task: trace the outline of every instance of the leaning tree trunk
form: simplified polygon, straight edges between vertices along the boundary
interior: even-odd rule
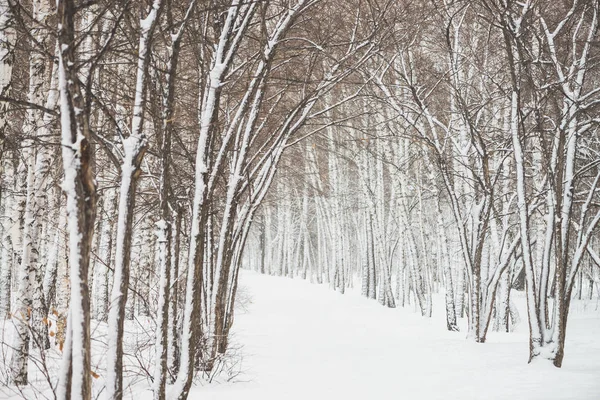
[[[173,389],[174,397],[181,399],[186,399],[191,387],[194,371],[194,362],[196,358],[197,342],[201,339],[199,330],[200,322],[200,313],[201,289],[204,283],[202,269],[204,257],[205,226],[208,218],[208,195],[207,187],[209,176],[208,166],[210,139],[214,129],[213,125],[219,105],[221,88],[226,73],[238,44],[241,36],[230,34],[236,24],[242,32],[247,26],[243,22],[246,16],[252,16],[255,4],[246,7],[240,6],[240,0],[232,0],[231,5],[228,9],[215,51],[204,96],[200,98],[200,133],[198,139],[196,154],[194,197],[192,207],[191,233],[187,264],[188,270],[187,274],[181,343],[181,361],[177,379]]]

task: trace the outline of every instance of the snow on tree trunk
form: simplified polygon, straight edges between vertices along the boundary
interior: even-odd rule
[[[535,275],[531,251],[529,225],[529,219],[526,195],[526,189],[524,163],[524,157],[522,148],[520,131],[518,127],[519,123],[518,118],[519,96],[518,92],[514,90],[511,97],[511,133],[513,145],[517,183],[517,194],[519,214],[519,223],[525,273],[527,300],[527,308],[530,333],[530,360],[539,355],[539,348],[542,344],[542,332],[538,312],[539,308],[536,296]]]
[[[256,4],[240,5],[239,0],[232,0],[225,16],[217,44],[214,51],[204,97],[200,99],[200,111],[199,115],[200,131],[196,153],[196,159],[189,256],[187,263],[188,272],[186,285],[181,347],[181,363],[177,379],[169,397],[185,399],[190,389],[193,377],[197,345],[199,339],[200,299],[200,289],[204,283],[202,275],[202,266],[204,258],[204,227],[208,218],[207,187],[209,176],[208,164],[210,139],[213,129],[212,125],[216,116],[214,111],[218,109],[222,81],[228,68],[231,64],[233,55],[241,39],[239,32],[244,32],[250,19],[253,15]],[[238,34],[231,35],[235,25],[239,28]]]
[[[67,322],[67,330],[57,394],[57,399],[91,399],[90,310],[89,290],[87,281],[96,209],[96,199],[95,184],[92,174],[89,117],[85,111],[84,101],[75,68],[76,63],[75,50],[75,23],[74,19],[76,7],[72,0],[60,0],[57,5],[59,21],[58,40],[59,52],[58,83],[60,98],[61,143],[64,174],[62,187],[67,199],[66,208],[68,232],[69,236],[70,304]]]
[[[159,187],[159,194],[161,219],[157,223],[157,232],[158,258],[157,262],[159,279],[158,292],[157,325],[159,330],[156,336],[156,341],[154,381],[154,400],[164,400],[166,396],[166,388],[168,365],[168,344],[173,345],[173,330],[171,326],[169,315],[170,307],[171,279],[176,278],[171,270],[173,268],[172,241],[173,225],[172,214],[168,199],[171,186],[170,177],[172,136],[174,111],[175,81],[178,71],[179,53],[185,27],[196,6],[196,0],[191,0],[183,21],[176,33],[171,36],[171,44],[168,50],[169,56],[167,65],[166,92],[163,99],[162,120],[161,172]]]
[[[121,169],[121,178],[118,202],[117,217],[116,250],[113,285],[111,293],[108,320],[110,334],[108,340],[107,358],[106,395],[109,399],[121,399],[123,395],[123,337],[124,331],[125,309],[127,302],[129,281],[133,216],[135,205],[137,182],[141,172],[140,167],[146,150],[147,142],[146,136],[143,130],[146,93],[146,83],[150,58],[150,47],[153,41],[154,30],[157,25],[163,6],[164,0],[154,0],[148,14],[140,22],[140,31],[138,49],[138,57],[131,127],[131,133],[123,142],[124,157]]]

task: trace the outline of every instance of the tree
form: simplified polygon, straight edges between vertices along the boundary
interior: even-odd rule
[[[59,20],[58,38],[59,62],[58,70],[61,118],[61,137],[64,174],[63,189],[67,198],[67,222],[69,233],[69,254],[70,282],[71,288],[69,313],[58,394],[58,398],[63,399],[79,398],[84,399],[91,399],[90,330],[90,308],[88,278],[88,273],[96,207],[95,185],[92,173],[89,116],[86,109],[76,70],[75,23],[74,19],[75,5],[71,0],[61,0],[57,5]]]

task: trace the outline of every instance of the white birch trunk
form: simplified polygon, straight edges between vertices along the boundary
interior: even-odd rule
[[[1,159],[2,176],[0,183],[3,191],[0,196],[1,205],[0,214],[2,217],[0,237],[2,241],[2,245],[0,245],[0,321],[10,316],[11,308],[12,280],[13,262],[13,250],[12,231],[16,222],[12,219],[14,196],[8,196],[4,190],[9,188],[14,187],[14,170],[11,160]]]
[[[128,293],[132,227],[135,203],[136,185],[140,172],[140,166],[145,153],[147,141],[144,129],[144,114],[146,95],[146,82],[152,41],[154,33],[164,2],[160,0],[154,0],[150,10],[146,16],[140,20],[140,31],[138,49],[138,57],[131,127],[131,134],[123,141],[124,157],[121,169],[121,178],[117,214],[116,252],[113,283],[108,320],[109,329],[115,333],[108,337],[107,362],[106,391],[107,398],[118,400],[123,397],[123,341],[125,310]]]
[[[69,237],[70,303],[65,344],[63,350],[63,359],[57,392],[57,399],[91,399],[91,381],[90,306],[88,282],[87,283],[94,224],[96,199],[95,184],[92,175],[89,121],[88,116],[84,111],[84,101],[76,72],[73,67],[76,63],[75,48],[75,23],[74,19],[75,4],[70,0],[62,0],[57,4],[59,17],[58,48],[60,49],[58,73],[60,100],[62,158],[64,171],[64,179],[62,187],[67,197],[66,208]]]
[[[17,35],[14,26],[14,17],[9,0],[0,0],[0,95],[6,95],[10,89],[10,84],[12,80],[12,73],[14,61],[14,48],[16,43]],[[7,113],[9,102],[0,101],[0,162],[3,162],[4,143],[4,139],[9,121]]]
[[[108,307],[109,269],[113,266],[111,256],[113,243],[114,219],[111,217],[115,214],[117,197],[115,189],[110,188],[105,189],[101,222],[99,250],[98,260],[94,275],[94,310],[93,317],[99,321],[106,322],[108,317]]]
[[[40,343],[40,340],[47,339],[41,326],[43,309],[42,277],[38,270],[38,239],[37,234],[42,218],[36,218],[38,210],[36,206],[37,197],[41,195],[36,192],[36,188],[41,185],[36,183],[36,168],[38,164],[35,153],[34,138],[40,134],[38,125],[42,120],[42,112],[37,109],[29,109],[26,114],[23,130],[23,134],[31,147],[24,152],[24,161],[20,166],[20,175],[26,195],[24,209],[22,243],[19,272],[19,283],[17,295],[18,303],[14,313],[16,328],[13,357],[11,362],[12,376],[12,382],[17,385],[27,385],[27,364],[29,353],[30,330],[34,332],[34,342]],[[43,106],[46,61],[42,53],[35,48],[30,55],[29,66],[30,71],[28,101],[33,104]],[[50,5],[46,0],[33,2],[33,17],[37,24],[44,24],[50,13]],[[34,47],[39,43],[44,44],[46,33],[40,28],[34,28],[32,32]],[[45,160],[48,150],[42,149],[42,155],[39,159],[41,172],[47,172],[48,164]],[[44,178],[38,175],[38,181]],[[40,345],[46,347],[45,343]]]

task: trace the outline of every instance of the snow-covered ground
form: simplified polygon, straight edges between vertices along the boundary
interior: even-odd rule
[[[244,372],[235,383],[213,384],[195,388],[189,399],[231,400],[350,399],[451,399],[600,400],[600,306],[595,302],[584,307],[577,303],[570,317],[564,366],[560,370],[544,362],[527,365],[528,347],[525,321],[519,332],[507,334],[491,333],[487,344],[477,344],[466,341],[464,332],[450,333],[445,330],[443,315],[439,314],[428,320],[408,310],[384,308],[377,303],[352,293],[341,295],[323,286],[309,284],[305,281],[266,276],[244,271],[240,282],[251,299],[244,312],[239,312],[236,319],[234,341],[242,346]]]
[[[463,330],[457,333],[446,331],[442,296],[435,297],[433,318],[424,318],[409,308],[388,309],[351,291],[342,295],[323,285],[315,285],[302,280],[267,276],[242,270],[240,283],[239,304],[231,342],[236,353],[224,371],[210,383],[195,386],[188,399],[227,400],[346,400],[359,399],[470,400],[600,400],[600,301],[573,301],[570,315],[565,360],[560,370],[543,361],[527,365],[528,351],[527,325],[525,319],[515,332],[509,334],[490,332],[487,344],[477,344],[466,340],[465,320],[461,321]],[[149,374],[152,369],[152,343],[153,323],[140,318],[135,323],[129,322],[125,362],[126,398],[141,400],[151,399]],[[52,398],[51,392],[44,390],[44,376],[30,361],[30,378],[36,383],[20,396],[14,388],[1,386],[6,380],[6,365],[0,372],[0,398]],[[100,375],[94,381],[95,394],[102,398],[103,368],[105,361],[105,324],[93,323],[94,337],[100,338],[93,341],[93,369]],[[60,364],[60,352],[54,348],[46,355],[51,374]],[[9,338],[3,337],[0,365],[10,360]],[[518,304],[524,306],[517,292],[512,292]],[[2,337],[8,331],[0,329]]]

